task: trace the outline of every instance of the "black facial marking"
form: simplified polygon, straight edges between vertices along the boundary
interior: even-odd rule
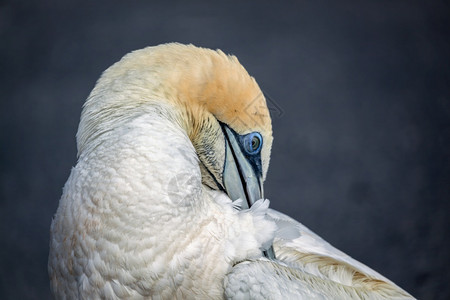
[[[243,152],[250,163],[250,164],[254,170],[256,175],[262,177],[262,171],[263,173],[261,158],[261,151],[259,151],[254,154],[250,154],[245,148],[244,141],[245,143],[244,138],[248,135],[240,135],[233,130],[232,128],[228,127],[235,137],[239,144],[242,154]],[[226,134],[224,128],[223,130],[223,126],[227,126],[223,123],[219,122],[222,128],[224,136],[226,137]],[[262,136],[261,139],[261,149],[263,144]]]

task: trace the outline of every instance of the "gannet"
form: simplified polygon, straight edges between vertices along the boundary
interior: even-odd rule
[[[414,299],[409,294],[376,272],[334,248],[300,223],[268,207],[270,202],[263,197],[263,184],[268,170],[272,141],[271,121],[265,98],[254,78],[250,76],[236,58],[217,51],[186,45],[171,43],[143,49],[129,53],[103,73],[84,105],[77,135],[78,160],[67,181],[51,226],[50,250],[48,267],[52,291],[56,299],[371,299]]]

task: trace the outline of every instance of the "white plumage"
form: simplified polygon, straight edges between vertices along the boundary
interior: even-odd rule
[[[199,298],[268,299],[413,299],[410,295],[374,271],[337,250],[299,223],[280,213],[268,208],[269,200],[256,200],[262,197],[262,186],[268,167],[272,138],[270,117],[260,89],[235,58],[216,51],[177,44],[167,44],[133,52],[105,71],[85,104],[77,137],[79,159],[66,184],[51,229],[49,268],[52,291],[57,299],[195,299]],[[273,244],[277,259],[271,258],[269,247]],[[234,202],[230,199],[245,198]]]

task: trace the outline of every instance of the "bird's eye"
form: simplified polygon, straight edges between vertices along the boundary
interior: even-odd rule
[[[254,132],[249,134],[244,137],[244,147],[245,151],[249,154],[256,154],[261,150],[262,144],[262,137],[258,132]]]

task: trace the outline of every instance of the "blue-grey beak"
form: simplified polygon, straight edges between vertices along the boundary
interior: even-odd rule
[[[234,132],[229,129],[227,125],[223,125],[224,130],[226,147],[226,156],[223,174],[223,181],[226,193],[233,201],[239,199],[243,199],[242,209],[248,209],[258,200],[263,198],[263,185],[261,172],[255,169],[255,168],[244,154]],[[266,257],[271,259],[275,259],[275,255],[272,245],[269,249],[262,252]]]
[[[251,207],[256,201],[263,198],[263,188],[261,174],[257,174],[253,167],[243,153],[241,148],[233,132],[226,126],[224,126],[226,137],[226,155],[225,166],[223,174],[223,181],[227,193],[232,200],[242,199],[243,203],[242,207],[243,209]]]

